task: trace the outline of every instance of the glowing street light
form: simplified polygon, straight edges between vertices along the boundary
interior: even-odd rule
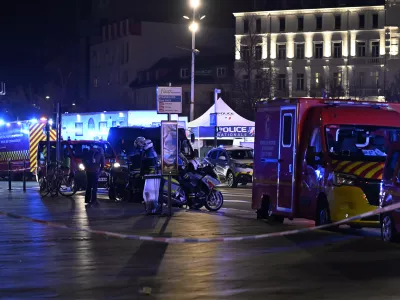
[[[192,46],[191,50],[192,54],[191,73],[191,91],[190,112],[190,121],[194,120],[194,88],[195,66],[195,55],[199,52],[195,47],[195,37],[196,33],[199,29],[199,23],[196,22],[196,9],[201,5],[200,0],[190,0],[190,3],[189,1],[190,6],[193,10],[192,21],[189,27],[189,29],[192,33]],[[190,20],[191,19],[187,16],[183,16],[184,19]],[[199,20],[203,20],[205,17],[205,15],[202,15]]]
[[[50,96],[46,95],[48,96],[45,96],[46,99],[50,99]]]
[[[198,8],[200,5],[200,0],[190,0],[190,6],[194,9]]]

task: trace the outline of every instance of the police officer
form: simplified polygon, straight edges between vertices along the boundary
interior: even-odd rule
[[[154,175],[158,173],[158,163],[157,154],[154,148],[152,141],[148,140],[143,137],[138,137],[134,144],[137,152],[140,153],[141,161],[141,177],[148,175]],[[160,184],[161,179],[153,178],[145,178],[145,184],[143,193],[143,197],[145,205],[146,214],[161,214],[162,210],[162,198],[160,194]]]
[[[104,154],[101,148],[99,149],[94,147],[94,145],[91,145],[91,149],[87,154],[85,166],[87,180],[87,184],[85,198],[85,202],[87,206],[98,206],[97,197],[97,191],[99,176],[104,168],[105,164],[105,159]]]

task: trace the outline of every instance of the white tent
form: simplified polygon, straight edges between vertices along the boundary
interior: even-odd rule
[[[217,113],[217,126],[255,126],[255,123],[242,117],[233,110],[220,98],[219,98],[215,104],[206,111],[203,115],[196,119],[188,123],[188,127],[191,128],[206,126],[210,126],[210,114]]]

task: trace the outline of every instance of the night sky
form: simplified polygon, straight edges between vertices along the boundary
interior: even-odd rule
[[[59,53],[66,43],[74,43],[76,35],[76,11],[75,0],[15,0],[11,1],[3,1],[0,11],[0,33],[2,37],[0,48],[0,80],[5,80],[11,85],[31,83],[40,84],[45,64]],[[249,0],[202,0],[201,13],[208,15],[204,22],[209,26],[232,27],[234,19],[231,12],[242,10],[249,6]],[[177,22],[183,22],[182,16],[189,13],[188,0],[157,0],[158,5],[154,6],[151,0],[144,1],[138,0],[133,0],[129,2],[132,6],[141,5],[147,12],[144,18],[162,21]],[[110,0],[117,2],[118,0]]]

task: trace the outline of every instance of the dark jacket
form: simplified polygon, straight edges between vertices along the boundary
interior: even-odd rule
[[[101,172],[104,168],[105,164],[105,159],[104,155],[101,151],[94,149],[93,149],[88,152],[84,162],[86,172],[90,172],[97,173]]]

